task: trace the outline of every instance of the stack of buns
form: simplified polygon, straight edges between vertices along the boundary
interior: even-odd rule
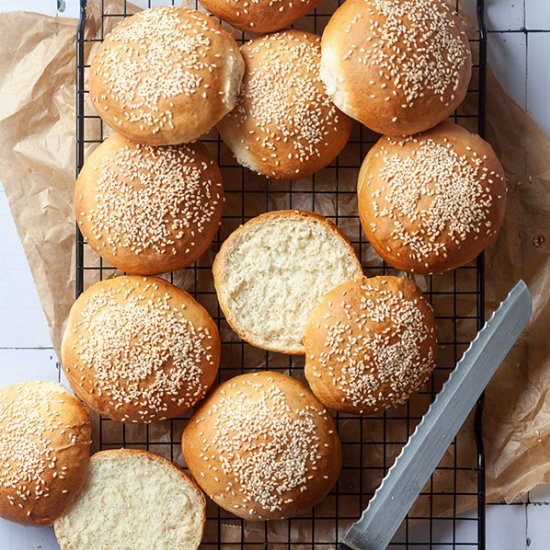
[[[217,126],[223,140],[241,165],[272,179],[296,179],[314,174],[331,163],[349,141],[353,119],[384,135],[369,151],[358,175],[358,210],[363,230],[379,255],[395,268],[414,274],[441,273],[470,262],[493,240],[503,220],[506,192],[503,169],[488,143],[446,119],[465,99],[471,72],[471,53],[459,19],[443,0],[348,0],[334,14],[321,37],[300,30],[282,30],[316,7],[318,0],[274,1],[201,0],[206,8],[240,30],[277,33],[253,39],[239,49],[231,34],[207,14],[185,8],[153,8],[124,20],[107,36],[93,58],[89,73],[90,97],[102,120],[116,132],[89,156],[77,180],[74,197],[76,218],[86,242],[109,264],[131,274],[92,284],[72,306],[62,344],[62,366],[76,395],[93,410],[120,423],[149,423],[177,417],[199,404],[215,383],[221,356],[220,334],[210,314],[188,293],[153,275],[187,267],[207,251],[221,222],[224,196],[221,172],[206,146],[196,141]],[[258,215],[232,232],[220,248],[212,267],[218,302],[230,327],[246,342],[272,352],[304,355],[307,386],[287,375],[269,371],[240,375],[219,385],[194,413],[183,432],[182,449],[188,467],[201,489],[220,507],[246,520],[281,519],[299,514],[318,504],[337,481],[343,454],[334,419],[325,407],[348,414],[368,415],[400,405],[427,382],[435,366],[437,351],[435,314],[414,281],[406,276],[365,277],[353,245],[330,220],[308,211],[280,210]],[[53,523],[61,548],[198,548],[205,525],[205,498],[193,481],[171,462],[150,452],[121,450],[98,453],[89,462],[90,420],[80,401],[55,384],[37,382],[0,389],[0,517],[35,525]]]
[[[75,190],[75,214],[81,230],[89,245],[113,266],[133,274],[154,275],[189,266],[209,248],[220,222],[223,199],[222,176],[206,148],[193,142],[216,126],[225,144],[241,165],[272,179],[298,179],[314,174],[330,164],[346,145],[352,130],[352,118],[385,136],[366,158],[358,181],[359,209],[363,228],[376,251],[392,266],[414,273],[438,273],[468,263],[489,244],[501,224],[505,201],[502,169],[490,147],[480,139],[448,124],[438,127],[465,99],[473,65],[468,40],[458,16],[443,0],[351,0],[336,9],[321,37],[304,31],[282,29],[316,6],[316,2],[253,1],[237,7],[232,0],[207,0],[204,7],[237,28],[259,32],[280,31],[250,40],[239,49],[231,34],[208,15],[186,8],[153,8],[126,19],[109,34],[93,56],[89,76],[90,98],[104,122],[119,133],[100,146],[85,162]],[[397,182],[425,171],[414,187],[419,199],[411,205],[413,191]],[[439,216],[438,207],[446,221],[436,228],[415,220]],[[452,227],[462,216],[459,204],[469,204],[464,227]],[[393,182],[392,201],[386,202],[386,181]],[[402,157],[404,168],[394,170],[395,155]],[[451,145],[445,158],[441,149]],[[425,199],[433,192],[437,200]]]

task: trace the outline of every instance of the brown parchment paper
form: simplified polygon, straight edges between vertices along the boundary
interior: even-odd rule
[[[487,134],[504,165],[510,186],[506,222],[495,244],[486,253],[486,279],[487,311],[491,311],[520,276],[526,280],[533,294],[534,312],[531,325],[488,388],[484,420],[487,467],[488,500],[512,500],[541,482],[550,480],[550,342],[547,333],[550,322],[550,268],[549,264],[550,194],[550,144],[533,120],[512,101],[489,71]],[[58,352],[64,324],[74,297],[74,220],[72,210],[72,194],[75,172],[75,43],[76,21],[21,12],[0,15],[0,175],[47,319],[54,346]],[[381,452],[375,446],[384,437],[397,443],[386,449],[386,461],[392,462],[410,428],[403,419],[406,407],[390,412],[382,433],[382,423],[375,419],[362,421],[363,441],[359,439],[357,419],[347,418],[340,421],[340,434],[347,443],[345,451],[349,469],[343,472],[338,490],[349,494],[345,497],[329,496],[316,510],[315,528],[317,540],[334,541],[367,502],[358,493],[372,493],[382,476]],[[475,446],[470,421],[442,461],[443,466],[459,465],[463,469],[456,478],[452,470],[437,470],[431,489],[437,495],[420,498],[413,512],[420,516],[432,513],[444,514],[454,507],[451,491],[464,493],[457,506],[463,510],[475,502],[475,496],[466,494],[475,489],[475,473],[467,470],[475,465]],[[222,512],[223,530],[219,541],[215,521],[207,525],[205,545],[233,541],[264,541],[266,529],[272,541],[289,536],[286,524],[275,522],[267,526],[248,524],[242,536],[240,523]],[[251,216],[268,209],[289,208],[286,184],[273,184],[268,204],[253,198],[243,206],[229,198],[225,210]],[[183,420],[150,426],[149,449],[166,454],[166,443],[180,439]],[[260,369],[266,362],[266,353],[246,345],[242,352],[235,346],[224,349],[224,360]],[[296,181],[293,207],[312,209],[309,183]],[[312,521],[293,520],[292,540],[297,543],[311,540]],[[329,193],[316,196],[315,211],[329,216],[334,214],[334,197]],[[120,426],[112,422],[103,432],[103,446],[120,446]],[[145,426],[128,426],[125,440],[138,446],[146,444]],[[410,401],[408,413],[419,417],[429,406],[429,395],[419,395]],[[87,30],[91,38],[99,32],[97,3],[91,2]],[[357,170],[340,171],[340,189],[354,190]],[[241,169],[224,168],[226,187],[241,186]],[[317,188],[333,188],[333,173],[329,169],[318,176]],[[175,283],[187,289],[193,284],[191,271],[177,273]],[[339,204],[340,213],[356,213],[353,193]],[[248,172],[245,176],[246,189],[263,189],[261,179]],[[475,311],[474,299],[465,297],[457,304],[463,313]],[[455,362],[451,350],[443,350],[439,364],[450,368]],[[269,355],[269,366],[288,366],[289,357]],[[342,158],[362,157],[365,151],[349,145]],[[212,290],[211,277],[202,274],[197,283],[203,290]],[[340,533],[336,533],[334,517],[335,509],[350,519],[339,522]],[[342,227],[350,236],[360,230],[356,221]],[[443,289],[449,286],[453,276],[441,276],[436,281]],[[221,325],[223,339],[236,339],[227,326]],[[226,150],[219,153],[222,164],[231,164],[230,154]],[[176,445],[168,453],[181,464],[181,453]],[[99,129],[89,126],[86,138],[96,139]],[[369,466],[361,480],[352,467]],[[235,228],[229,224],[222,225],[222,240]],[[215,300],[204,299],[203,303],[212,313],[216,308]],[[210,266],[214,252],[210,250],[200,262]],[[460,338],[470,340],[475,334],[465,327]],[[440,302],[433,305],[440,314],[447,304]],[[446,375],[444,371],[434,382],[437,389]],[[301,358],[291,358],[292,366],[300,366]],[[440,326],[440,338],[445,337],[448,327]],[[472,287],[473,281],[465,279],[459,284]],[[96,257],[87,259],[88,266],[98,261]],[[375,261],[371,249],[364,254]],[[419,285],[425,287],[426,281],[418,278]],[[113,1],[113,12],[121,11]],[[95,282],[91,274],[85,284]],[[466,104],[466,113],[474,107]]]

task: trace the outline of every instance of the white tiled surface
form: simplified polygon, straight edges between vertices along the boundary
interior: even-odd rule
[[[526,35],[522,33],[498,32],[500,33],[490,33],[488,41],[488,55],[491,61],[492,66],[499,68],[509,68],[499,71],[505,74],[498,74],[500,80],[504,83],[508,92],[518,104],[524,108],[526,107],[527,85],[527,74]]]
[[[23,249],[19,241],[14,222],[12,218],[3,188],[0,187],[0,242],[2,248],[0,254],[0,349],[11,348],[40,348],[51,347],[46,321],[41,309],[37,293],[28,267]],[[0,352],[0,365],[2,362],[2,352]]]
[[[540,124],[548,136],[550,134],[549,98],[550,82],[550,74],[548,57],[550,52],[550,32],[542,32],[540,33],[529,33],[527,47],[527,93],[526,101],[527,109]],[[547,71],[541,71],[538,70],[539,63],[545,63]],[[550,1],[547,5],[547,11],[550,12]],[[550,20],[548,24],[550,28]]]
[[[549,0],[525,0],[525,25],[528,30],[546,30],[550,29],[550,17]]]
[[[0,348],[0,374],[1,386],[5,386],[14,383],[39,379],[50,381],[59,381],[59,370],[56,356],[53,349],[4,348]]]
[[[493,30],[500,30],[521,29],[524,25],[524,4],[523,0],[486,0],[486,19],[488,27]],[[547,2],[547,0],[542,0],[542,2]],[[525,0],[529,2],[532,0]]]
[[[519,104],[530,112],[550,137],[550,0],[486,0],[489,34],[489,60],[502,84]],[[4,192],[0,190],[0,385],[36,378],[56,380],[59,374],[44,319],[20,243],[7,204]],[[532,491],[524,503],[512,505],[492,505],[487,508],[487,534],[488,550],[550,550],[550,486],[542,486]],[[53,550],[58,548],[51,529],[34,529],[21,527],[0,520],[0,550]],[[56,14],[56,0],[0,0],[0,11],[19,9],[38,11],[52,15]],[[448,535],[453,526],[443,520],[436,530],[441,544],[436,547],[440,550],[450,549]],[[65,0],[65,15],[76,16],[78,12],[78,0]],[[473,526],[466,521],[457,523],[458,531],[467,535]],[[524,28],[545,32],[524,33]],[[472,0],[466,0],[466,4],[472,5]],[[467,540],[462,536],[457,540]]]

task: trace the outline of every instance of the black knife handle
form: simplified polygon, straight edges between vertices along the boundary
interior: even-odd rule
[[[337,550],[352,550],[351,548],[344,543],[343,542],[338,544]]]

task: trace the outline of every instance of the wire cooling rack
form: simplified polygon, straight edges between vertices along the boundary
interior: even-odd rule
[[[357,519],[396,456],[460,356],[483,323],[484,316],[483,257],[446,275],[416,279],[435,308],[439,331],[439,354],[438,367],[428,385],[401,407],[377,416],[361,418],[337,414],[336,418],[343,445],[343,466],[340,480],[326,499],[308,514],[288,520],[268,523],[246,523],[208,502],[205,536],[201,549],[333,549],[352,521]],[[221,243],[237,226],[264,211],[285,208],[301,208],[320,212],[334,221],[352,241],[361,259],[367,275],[394,273],[373,252],[363,236],[357,214],[355,187],[359,166],[376,136],[356,123],[349,145],[330,166],[312,177],[293,181],[270,181],[239,166],[214,131],[203,139],[217,159],[224,177],[226,205],[221,227],[208,253],[194,265],[183,272],[167,275],[167,279],[183,287],[207,308],[218,324],[222,338],[222,362],[219,374],[220,382],[253,368],[266,368],[287,372],[299,378],[303,377],[303,358],[258,350],[243,342],[231,332],[218,306],[211,278],[212,261]],[[481,434],[482,400],[459,435],[420,496],[389,548],[485,549],[485,496],[483,444]],[[76,170],[78,174],[90,151],[109,134],[87,99],[87,76],[89,52],[116,23],[133,12],[135,8],[124,0],[89,0],[81,0],[81,15],[77,39],[77,139]],[[180,447],[181,435],[187,417],[144,426],[118,424],[105,418],[97,418],[98,433],[95,443],[98,450],[123,447],[150,449],[184,466]],[[474,65],[472,80],[465,104],[454,115],[455,121],[484,136],[485,126],[486,66],[486,36],[484,22],[484,0],[477,0],[477,24],[470,34]],[[98,258],[88,246],[77,229],[76,252],[77,296],[86,288],[99,280],[113,276],[115,270]],[[297,23],[296,27],[320,34],[340,0],[324,0],[316,11]],[[140,8],[174,5],[174,1],[136,0]],[[232,31],[238,42],[243,43],[249,36]],[[463,14],[457,0],[452,0],[458,13]]]

